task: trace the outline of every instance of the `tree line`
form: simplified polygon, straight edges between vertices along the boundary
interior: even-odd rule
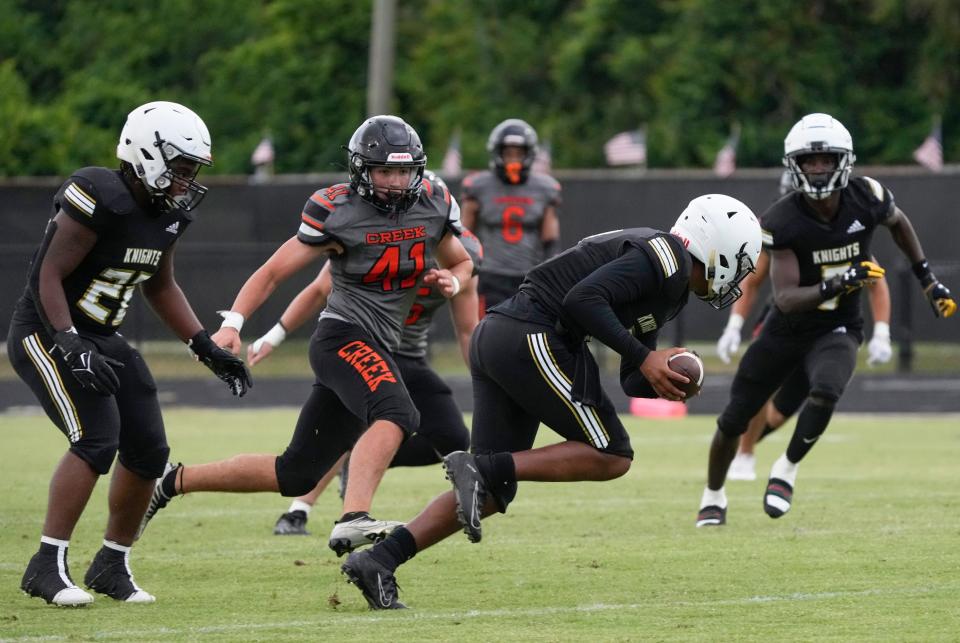
[[[438,167],[451,136],[460,131],[464,167],[484,167],[486,138],[491,128],[504,117],[525,117],[551,145],[554,168],[604,167],[603,144],[617,132],[645,127],[650,167],[708,167],[733,129],[739,129],[738,166],[779,165],[785,132],[803,113],[826,110],[852,131],[860,162],[872,164],[911,163],[911,154],[941,116],[944,152],[948,162],[960,155],[960,3],[929,0],[574,0],[398,0],[393,111],[415,126],[424,140],[432,167]],[[337,0],[166,0],[154,4],[125,0],[0,0],[0,176],[62,175],[83,164],[116,165],[113,150],[126,113],[139,103],[157,99],[180,101],[196,110],[206,121],[214,138],[215,173],[249,173],[251,152],[264,135],[273,138],[277,172],[325,172],[343,168],[343,146],[364,116],[372,2]]]

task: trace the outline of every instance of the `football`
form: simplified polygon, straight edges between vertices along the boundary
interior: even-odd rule
[[[686,384],[674,381],[675,385],[686,393],[686,400],[698,395],[701,389],[704,377],[704,367],[702,361],[699,356],[691,352],[682,352],[673,356],[668,359],[668,365],[672,370],[685,376],[691,381]]]

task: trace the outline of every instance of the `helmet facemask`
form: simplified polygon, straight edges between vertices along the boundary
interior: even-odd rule
[[[388,215],[398,216],[412,207],[419,200],[426,163],[426,159],[420,139],[415,130],[398,117],[385,115],[370,118],[361,125],[352,136],[348,146],[348,167],[351,185],[361,198]],[[379,193],[373,181],[372,170],[376,167],[401,168],[407,167],[412,169],[407,186],[397,189],[391,188],[385,194]]]
[[[817,200],[826,199],[829,195],[846,187],[852,170],[855,157],[851,151],[828,149],[821,151],[801,151],[785,156],[784,162],[790,174],[794,189],[801,190],[811,198]],[[803,158],[810,154],[831,153],[836,159],[835,169],[829,173],[812,173],[804,172],[801,166]]]
[[[198,206],[209,189],[195,180],[201,168],[210,165],[209,161],[193,155],[181,149],[174,144],[161,139],[159,132],[155,132],[156,139],[155,145],[166,169],[154,179],[153,187],[147,182],[142,166],[137,171],[155,202],[162,202],[169,209],[179,208],[188,212]],[[174,170],[179,158],[192,164],[192,172],[187,173]]]
[[[790,174],[794,188],[802,191],[813,200],[825,200],[829,195],[846,187],[856,158],[853,149],[853,142],[849,131],[838,121],[829,115],[822,113],[813,113],[805,116],[792,127],[785,138],[783,163]],[[832,173],[816,174],[803,172],[801,160],[805,156],[814,154],[833,154],[836,158],[836,164]]]
[[[521,184],[526,182],[537,154],[538,138],[535,130],[525,121],[518,119],[507,119],[494,128],[488,140],[487,149],[490,156],[490,169],[504,182],[510,184]],[[503,148],[509,146],[519,147],[524,150],[522,160],[518,162],[507,163],[503,157]]]
[[[743,293],[738,284],[756,269],[755,262],[746,249],[748,244],[744,243],[731,262],[737,266],[734,276],[728,281],[721,283],[715,280],[719,271],[725,271],[729,269],[731,264],[727,257],[713,250],[705,266],[707,282],[707,294],[697,296],[718,310],[728,307],[741,297]]]
[[[350,165],[350,171],[351,183],[359,195],[378,209],[392,216],[400,215],[414,205],[418,199],[420,194],[425,166],[425,158],[415,163],[409,153],[405,155],[411,159],[398,160],[391,162],[389,158],[387,163],[375,163],[364,160],[360,155],[351,154]],[[410,179],[406,187],[398,189],[392,188],[388,189],[385,194],[378,192],[372,176],[372,170],[376,167],[411,167]],[[404,157],[405,154],[394,153],[390,157]]]

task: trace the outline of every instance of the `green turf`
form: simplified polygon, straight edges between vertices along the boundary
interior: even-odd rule
[[[49,474],[62,452],[64,442],[43,417],[0,415],[0,429],[7,459],[0,486],[0,639],[203,640],[676,641],[956,641],[960,630],[960,502],[956,491],[960,420],[957,416],[838,417],[801,469],[794,510],[778,522],[766,517],[761,508],[762,481],[728,483],[730,525],[702,531],[693,527],[713,417],[661,422],[628,420],[638,459],[626,477],[609,483],[523,484],[509,514],[486,521],[483,542],[472,546],[461,534],[423,553],[399,570],[401,597],[412,609],[391,613],[369,612],[358,591],[338,574],[339,561],[325,546],[325,536],[338,511],[334,495],[322,497],[311,517],[312,537],[274,537],[270,529],[288,502],[272,495],[201,494],[178,499],[158,516],[135,549],[133,561],[138,583],[159,597],[153,606],[126,606],[101,597],[90,607],[72,610],[51,608],[18,592],[19,579],[38,539]],[[244,413],[184,409],[165,413],[175,458],[194,463],[242,452],[282,450],[296,415],[295,409]],[[431,497],[448,488],[437,466],[389,471],[373,511],[388,518],[409,518]],[[71,550],[73,577],[79,580],[100,541],[105,515],[105,484],[98,488],[74,535]],[[761,477],[786,444],[787,434],[774,434],[759,451]]]

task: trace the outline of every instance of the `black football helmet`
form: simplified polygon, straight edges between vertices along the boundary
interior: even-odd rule
[[[487,149],[489,156],[489,168],[503,181],[509,183],[522,183],[526,181],[537,153],[538,137],[533,127],[521,119],[512,118],[503,121],[495,127],[488,138]],[[507,168],[502,155],[503,146],[516,146],[525,148],[525,153],[520,168]]]
[[[368,118],[353,134],[348,145],[348,162],[351,187],[365,200],[384,212],[391,214],[402,214],[417,202],[421,188],[426,158],[420,138],[414,129],[399,117],[387,114]],[[388,200],[384,200],[376,195],[369,168],[377,166],[402,167],[414,168],[408,186],[402,190],[392,191]]]

